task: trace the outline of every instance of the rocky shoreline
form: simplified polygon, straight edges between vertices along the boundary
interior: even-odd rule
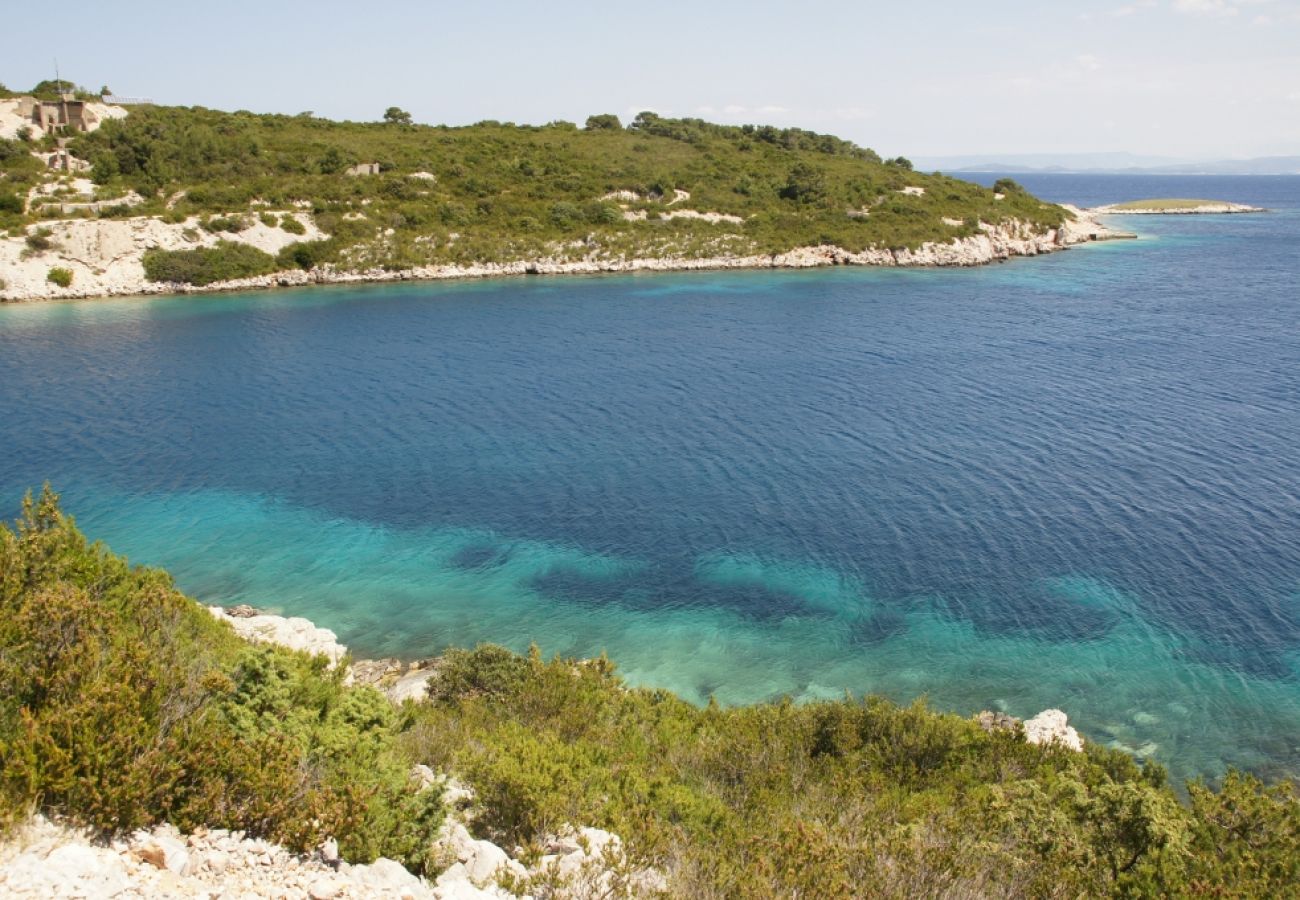
[[[542,259],[468,265],[439,265],[393,271],[380,268],[352,271],[324,265],[310,271],[294,270],[200,286],[146,281],[141,260],[146,249],[157,245],[172,250],[186,245],[181,234],[194,231],[193,223],[168,224],[154,218],[50,222],[52,249],[37,258],[26,257],[22,238],[0,239],[0,301],[18,302],[54,299],[84,299],[100,297],[208,293],[316,285],[484,278],[536,275],[562,275],[738,269],[799,269],[834,266],[917,267],[967,267],[1044,254],[1095,241],[1135,237],[1102,224],[1090,211],[1064,206],[1073,217],[1057,228],[1039,231],[1020,220],[997,225],[981,223],[981,234],[945,242],[929,242],[915,249],[868,249],[858,253],[827,245],[797,248],[783,253],[693,258],[685,257]],[[279,233],[272,235],[254,228],[224,238],[256,246],[274,240],[281,246],[294,240]],[[73,271],[72,283],[64,288],[49,281],[45,275],[53,265]],[[321,236],[313,227],[308,227],[305,238]],[[215,243],[216,237],[204,235],[203,246]]]

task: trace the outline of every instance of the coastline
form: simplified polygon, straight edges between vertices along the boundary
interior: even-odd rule
[[[146,281],[139,259],[165,225],[154,218],[115,220],[78,220],[50,223],[71,234],[74,230],[93,233],[75,235],[78,255],[51,250],[35,263],[22,257],[18,238],[0,242],[0,303],[115,297],[202,294],[319,285],[496,278],[541,275],[613,274],[748,269],[800,269],[839,266],[902,268],[974,267],[1021,257],[1043,255],[1090,242],[1137,237],[1099,222],[1095,211],[1063,205],[1072,216],[1060,227],[1038,232],[1019,220],[996,225],[981,223],[981,234],[942,242],[926,242],[914,250],[870,248],[856,253],[831,245],[800,247],[782,253],[735,256],[560,260],[549,258],[463,265],[451,264],[402,269],[340,270],[329,264],[308,271],[292,270],[200,286]],[[73,283],[65,288],[51,283],[42,275],[50,265],[73,268]]]

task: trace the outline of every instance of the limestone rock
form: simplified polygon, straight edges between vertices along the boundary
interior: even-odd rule
[[[1076,751],[1083,750],[1083,741],[1077,731],[1069,725],[1067,714],[1058,709],[1050,709],[1042,712],[1023,723],[1026,740],[1031,744],[1043,745],[1055,743]]]
[[[240,636],[250,641],[275,644],[289,649],[327,657],[332,668],[336,666],[347,656],[347,648],[340,644],[335,633],[328,629],[318,627],[305,618],[260,614],[235,616],[216,606],[208,608],[214,616],[229,623]]]

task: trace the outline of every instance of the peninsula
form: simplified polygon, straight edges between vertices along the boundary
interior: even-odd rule
[[[532,127],[489,121],[466,127],[418,126],[396,107],[376,123],[332,122],[307,113],[291,116],[145,105],[119,106],[89,94],[49,94],[41,85],[29,95],[0,95],[0,299],[14,300],[233,289],[330,282],[650,270],[841,265],[966,266],[1043,253],[1114,234],[1082,211],[1043,202],[1007,178],[989,189],[937,173],[919,174],[905,158],[883,159],[873,151],[829,135],[767,126],[726,126],[644,112],[625,125],[610,114]]]

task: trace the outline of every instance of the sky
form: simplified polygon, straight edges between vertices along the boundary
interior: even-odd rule
[[[66,0],[54,7],[28,2],[6,10],[0,82],[18,91],[54,74],[55,56],[64,79],[164,103],[374,121],[395,104],[423,123],[584,121],[591,113],[613,112],[626,121],[641,110],[729,123],[775,124],[833,133],[890,156],[1109,152],[1194,159],[1300,154],[1300,0],[1090,0],[1084,3],[1002,0],[963,2],[841,0],[686,2],[427,0],[152,2]],[[61,29],[55,42],[19,38],[49,32],[54,11],[78,27]]]

